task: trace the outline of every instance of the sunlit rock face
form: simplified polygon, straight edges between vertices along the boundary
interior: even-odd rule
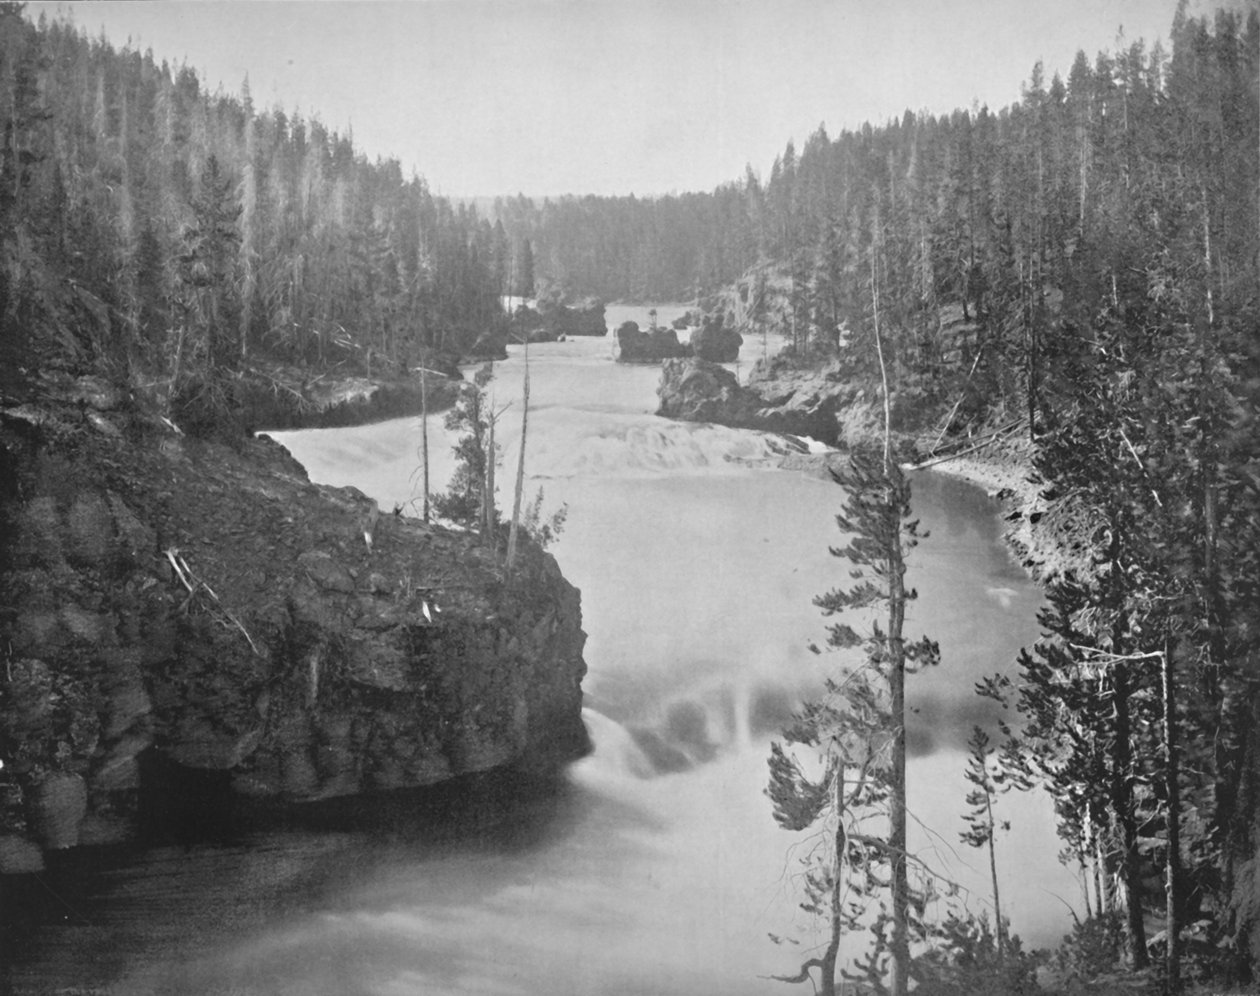
[[[563,578],[553,558],[527,542],[512,573],[479,538],[382,512],[356,489],[315,486],[285,450],[264,437],[231,447],[188,438],[107,398],[73,405],[35,402],[0,409],[0,443],[4,474],[0,638],[11,653],[0,680],[0,864],[31,865],[30,841],[48,850],[128,837],[146,790],[145,761],[155,755],[181,769],[220,773],[238,794],[297,801],[435,783],[455,776],[510,765],[549,767],[580,756],[589,748],[580,713],[583,641],[579,592]]]
[[[740,385],[734,373],[699,358],[665,362],[658,391],[658,414],[686,421],[711,422],[729,426],[810,437],[831,445],[839,441],[838,416],[854,394],[847,384],[830,376],[827,370],[773,368],[766,372],[760,360],[747,386]]]

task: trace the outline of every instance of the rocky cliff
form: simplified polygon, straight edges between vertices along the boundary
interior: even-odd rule
[[[561,575],[553,558],[530,545],[512,578],[473,537],[388,515],[358,491],[313,485],[284,449],[264,437],[232,447],[191,438],[134,409],[102,382],[85,378],[49,383],[38,399],[0,404],[0,648],[0,871],[34,871],[44,850],[128,837],[147,791],[145,761],[157,758],[169,769],[219,772],[239,794],[296,801],[439,782],[460,774],[513,765],[547,767],[579,756],[590,747],[580,717],[583,662],[579,594]]]

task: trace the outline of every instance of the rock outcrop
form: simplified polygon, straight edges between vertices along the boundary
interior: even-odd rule
[[[451,359],[434,356],[426,360],[426,382],[422,393],[418,366],[411,370],[368,375],[321,375],[313,378],[300,367],[258,367],[240,378],[237,389],[241,421],[250,428],[276,429],[330,427],[365,424],[420,413],[425,402],[431,413],[451,407],[458,394],[462,374]]]
[[[384,513],[358,491],[313,485],[284,449],[264,437],[231,447],[181,436],[156,419],[123,408],[117,394],[80,383],[69,390],[79,402],[3,402],[0,409],[0,641],[7,651],[0,687],[0,872],[38,868],[40,850],[123,839],[131,833],[145,798],[147,761],[218,773],[244,795],[292,801],[431,784],[463,774],[507,766],[549,767],[590,749],[580,715],[584,666],[579,596],[549,556],[530,544],[511,578],[475,538]]]
[[[685,421],[710,422],[744,428],[754,427],[761,407],[761,398],[739,385],[736,375],[716,364],[696,359],[669,360],[663,364],[661,380],[657,391],[660,401],[656,414]]]
[[[534,309],[522,303],[511,316],[509,332],[509,339],[516,343],[536,343],[560,341],[562,335],[556,328],[548,328],[541,315]]]
[[[588,299],[571,306],[563,302],[557,295],[540,298],[535,309],[523,304],[514,312],[511,321],[511,336],[516,341],[545,342],[554,341],[572,336],[604,336],[608,335],[605,304],[595,299]]]
[[[731,363],[737,361],[743,341],[742,335],[732,327],[725,324],[723,313],[705,314],[699,327],[691,333],[690,340],[693,355],[700,359],[716,363]]]
[[[615,355],[619,363],[658,363],[664,360],[691,356],[691,347],[679,341],[677,334],[672,328],[658,327],[646,332],[642,331],[636,321],[625,321],[616,331],[617,346]]]
[[[853,392],[834,367],[794,369],[782,364],[757,362],[747,386],[740,385],[735,375],[717,364],[694,358],[665,362],[658,390],[658,415],[688,421],[699,421],[814,438],[831,446],[840,442],[840,414],[853,399]]]

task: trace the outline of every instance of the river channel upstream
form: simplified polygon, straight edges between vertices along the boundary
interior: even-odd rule
[[[544,513],[568,505],[567,524],[551,551],[581,593],[586,645],[585,716],[596,750],[555,779],[537,784],[489,778],[463,790],[348,804],[321,819],[241,827],[221,841],[131,848],[99,859],[60,919],[36,929],[12,964],[13,991],[207,996],[426,996],[486,994],[747,996],[801,991],[767,977],[794,971],[823,939],[824,925],[801,910],[800,857],[816,840],[778,829],[765,794],[768,746],[802,698],[818,692],[837,660],[808,650],[827,635],[813,596],[848,582],[848,565],[830,556],[842,494],[817,474],[779,468],[784,440],[756,432],[668,421],[654,415],[659,368],[614,364],[610,336],[532,346],[527,496],[542,488]],[[989,894],[987,856],[958,842],[965,807],[965,740],[985,712],[972,690],[979,677],[1012,669],[1018,650],[1036,639],[1040,597],[1001,544],[995,503],[969,484],[925,471],[912,475],[915,511],[930,534],[910,555],[910,584],[918,590],[906,635],[929,634],[942,646],[940,667],[909,678],[911,851],[964,889],[958,901],[984,912]],[[1052,946],[1065,932],[1081,890],[1059,861],[1052,808],[1044,796],[1011,794],[1000,799],[998,816],[1013,824],[997,841],[1003,904],[1027,946]],[[276,433],[316,481],[358,487],[388,509],[417,498],[421,422],[410,418],[365,427]],[[517,460],[523,359],[515,345],[492,381],[502,446],[501,503],[508,505]],[[452,436],[434,415],[429,430],[435,490],[450,477]],[[610,328],[631,317],[646,325],[646,309],[609,308]],[[748,342],[741,373],[762,346]],[[682,311],[658,305],[661,322]]]

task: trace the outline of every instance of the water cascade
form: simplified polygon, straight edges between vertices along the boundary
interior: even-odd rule
[[[847,567],[829,556],[840,499],[834,485],[814,474],[778,469],[789,442],[754,432],[664,421],[653,416],[657,368],[615,365],[606,339],[584,339],[531,348],[531,406],[526,497],[543,488],[543,514],[568,503],[568,525],[554,549],[563,571],[582,591],[587,643],[586,720],[597,749],[556,783],[472,786],[462,795],[435,793],[428,812],[399,812],[383,801],[368,820],[331,815],[321,824],[259,829],[236,843],[153,849],[118,859],[96,882],[89,906],[105,927],[41,931],[23,969],[75,984],[107,974],[116,993],[353,994],[759,994],[790,991],[765,977],[793,969],[823,934],[796,906],[799,840],[775,827],[764,795],[767,746],[801,698],[817,689],[834,660],[807,649],[826,635],[812,596],[847,581]],[[957,843],[964,803],[963,744],[982,707],[970,690],[979,677],[1010,666],[1019,647],[1036,639],[1039,596],[1002,549],[991,503],[974,488],[939,476],[915,476],[915,507],[931,535],[911,557],[911,583],[919,590],[907,634],[928,633],[942,643],[942,667],[910,680],[912,847],[968,888],[971,906],[984,909],[986,860]],[[280,434],[315,480],[356,486],[386,507],[413,508],[419,474],[417,418],[365,427]],[[1058,862],[1050,805],[1036,796],[1003,799],[1015,830],[997,842],[1004,900],[1025,940],[1039,946],[1057,941],[1079,889]],[[498,426],[503,468],[515,468],[522,366],[515,351],[493,381],[496,409],[510,403]],[[440,487],[452,473],[451,438],[436,415],[430,419],[431,479]],[[795,938],[801,946],[775,946],[768,934]]]

